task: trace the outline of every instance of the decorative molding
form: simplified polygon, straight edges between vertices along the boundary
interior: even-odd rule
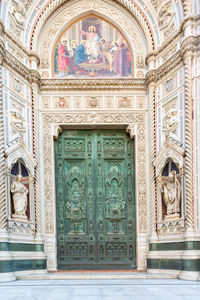
[[[162,149],[157,156],[153,163],[156,168],[156,176],[157,176],[161,175],[162,169],[164,166],[168,158],[172,158],[174,162],[178,164],[181,169],[183,170],[184,166],[184,160],[185,154],[183,146],[178,142],[174,140],[173,140],[169,137],[167,137]]]
[[[200,50],[200,36],[190,36],[186,38],[182,41],[181,46],[181,54],[184,59],[185,54],[186,56],[188,52],[199,52]]]
[[[157,227],[158,225],[158,230],[159,234],[173,234],[183,232],[185,231],[185,218],[177,218],[179,219],[166,220],[158,221]]]
[[[163,64],[157,69],[151,70],[146,74],[145,82],[147,86],[152,82],[156,83],[157,82],[164,77],[179,65],[183,64],[181,53],[181,51],[179,50]]]
[[[5,152],[5,156],[7,160],[7,167],[10,168],[11,168],[13,164],[17,162],[17,160],[21,158],[23,160],[27,167],[29,171],[31,176],[34,176],[34,169],[36,165],[36,161],[33,159],[28,150],[25,146],[24,144],[20,144],[15,147],[16,148],[9,149]]]
[[[118,78],[120,79],[42,79],[40,89],[43,93],[43,91],[51,90],[53,91],[57,90],[61,91],[72,90],[81,90],[85,89],[92,90],[119,89],[126,89],[145,90],[144,79],[122,79]]]

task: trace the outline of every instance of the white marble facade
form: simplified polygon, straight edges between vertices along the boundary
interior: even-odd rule
[[[187,251],[178,250],[173,253],[149,251],[149,243],[163,243],[195,241],[200,243],[200,143],[200,74],[200,8],[197,0],[168,0],[133,0],[74,0],[36,1],[2,0],[0,7],[0,129],[0,189],[3,191],[0,196],[0,242],[44,243],[46,252],[40,255],[47,258],[47,270],[57,270],[56,237],[54,142],[62,128],[100,128],[104,125],[114,128],[123,127],[136,142],[136,188],[137,270],[147,270],[147,259],[200,259],[198,249],[193,249],[190,255]],[[54,78],[53,73],[53,51],[55,44],[62,32],[73,23],[88,15],[95,15],[114,25],[125,37],[129,44],[132,52],[133,66],[132,76],[128,78],[100,78],[96,77],[86,78]],[[10,185],[12,181],[12,167],[21,160],[29,175],[22,178],[22,182],[28,190],[29,212],[27,218],[20,217],[18,213],[12,211],[12,189]],[[166,213],[163,202],[163,195],[160,190],[162,184],[167,182],[172,162],[179,168],[177,178],[181,194],[179,210]],[[191,272],[176,270],[176,274],[183,278],[191,277]],[[170,161],[169,173],[163,173],[165,165]],[[199,271],[192,272],[193,279],[198,279]],[[2,256],[1,261],[7,257]],[[30,252],[27,257],[32,257]]]

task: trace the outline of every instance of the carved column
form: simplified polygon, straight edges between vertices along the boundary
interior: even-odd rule
[[[184,13],[184,17],[188,16],[191,12],[191,10],[190,1],[188,0],[183,0],[183,7]]]
[[[5,46],[3,40],[3,30],[4,30],[2,25],[0,22],[0,225],[1,241],[7,242],[8,240],[7,225],[7,210],[6,179],[6,170],[4,152],[5,151],[4,146],[4,128],[3,107],[3,102],[2,75],[2,65],[4,60],[5,54]],[[0,251],[0,260],[2,261],[6,261],[8,264],[10,272],[2,272],[1,268],[0,270],[0,282],[11,281],[15,280],[16,279],[15,274],[11,271],[12,269],[12,257],[10,251]]]
[[[38,72],[34,70],[31,70],[32,82],[31,90],[32,94],[32,105],[33,127],[33,151],[35,162],[36,160],[34,187],[35,209],[35,233],[37,234],[41,234],[41,208],[40,187],[40,157],[39,152],[40,154],[39,145],[39,109],[38,92],[39,88],[40,76]]]
[[[5,52],[4,44],[1,38],[0,43],[0,230],[6,230],[7,228],[6,213],[6,170],[5,166],[4,147],[4,127],[3,108],[3,101],[2,80],[2,66],[4,58]]]
[[[150,163],[149,170],[150,168],[150,193],[151,213],[151,235],[153,235],[156,233],[157,225],[157,213],[156,192],[156,171],[154,165],[153,167],[153,163],[156,157],[156,146],[155,142],[156,134],[156,125],[155,104],[155,100],[156,102],[155,95],[155,85],[153,81],[149,86],[148,92],[149,96],[149,130],[150,146],[149,151],[150,151],[149,155]]]
[[[185,151],[186,155],[185,160],[185,174],[186,194],[185,192],[186,200],[186,231],[193,231],[194,227],[194,209],[193,186],[193,146],[192,148],[193,142],[193,125],[192,112],[193,108],[192,99],[192,52],[187,50],[184,54],[185,78]]]

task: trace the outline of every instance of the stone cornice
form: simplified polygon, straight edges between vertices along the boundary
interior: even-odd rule
[[[183,58],[188,53],[195,52],[199,52],[200,50],[200,36],[190,36],[188,37],[182,41],[181,46],[181,54]]]
[[[161,79],[168,73],[182,63],[183,63],[183,58],[189,54],[199,51],[200,51],[200,36],[190,36],[183,40],[179,51],[178,51],[163,64],[157,69],[151,70],[146,74],[145,82],[147,86],[151,83],[159,81]]]
[[[3,63],[10,67],[10,68],[16,72],[31,84],[32,83],[37,83],[37,85],[40,85],[40,75],[37,71],[28,69],[24,64],[23,64],[7,51],[5,50],[3,58]],[[0,42],[0,57],[1,55],[1,40]]]
[[[114,79],[109,79],[103,78],[105,79],[42,79],[41,82],[41,91],[54,90],[83,90],[81,89],[90,90],[105,90],[122,89],[141,90],[145,90],[145,83],[144,79],[125,79],[127,78],[121,79],[120,78]]]
[[[31,83],[31,79],[30,70],[16,58],[7,51],[6,50],[6,54],[4,58],[4,63],[8,66],[13,70],[16,72],[26,80]]]
[[[159,81],[161,79],[168,73],[172,70],[178,65],[182,63],[182,58],[181,51],[179,50],[162,65],[157,69],[151,70],[146,74],[145,82],[147,86],[150,84],[150,83]]]

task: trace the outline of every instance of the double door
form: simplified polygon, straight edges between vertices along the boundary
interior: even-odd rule
[[[117,268],[136,268],[136,253],[135,249],[136,245],[135,222],[134,177],[134,141],[122,130],[64,130],[55,143],[56,208],[57,216],[57,247],[58,269],[81,269],[86,268],[91,269],[108,268],[112,269]]]

